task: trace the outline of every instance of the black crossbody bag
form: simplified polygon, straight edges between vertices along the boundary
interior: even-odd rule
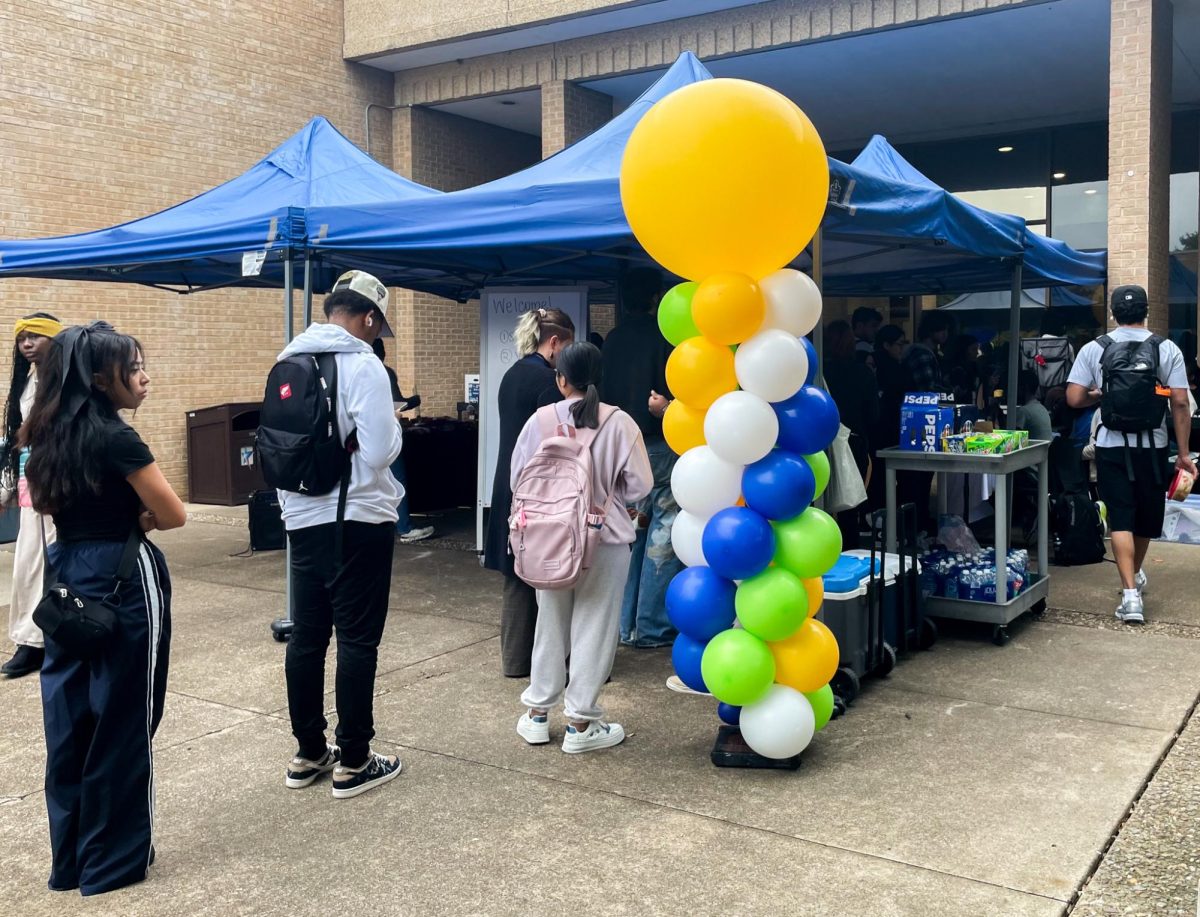
[[[81,659],[92,659],[101,654],[111,640],[117,625],[116,609],[120,607],[120,588],[130,580],[142,541],[141,527],[136,522],[125,544],[111,592],[98,602],[80,595],[61,582],[51,582],[52,572],[46,545],[44,523],[41,527],[44,572],[45,594],[35,609],[32,617],[47,639],[52,640],[71,655]]]

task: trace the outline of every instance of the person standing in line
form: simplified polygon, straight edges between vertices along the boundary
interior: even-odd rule
[[[848,442],[858,471],[866,486],[873,443],[879,417],[879,399],[876,376],[866,364],[857,358],[855,338],[848,323],[839,319],[829,324],[825,330],[825,349],[824,376],[827,388],[838,409],[840,420],[850,431]],[[837,514],[838,525],[842,533],[845,548],[857,548],[861,530],[861,508],[855,507]]]
[[[15,496],[19,507],[20,525],[14,549],[13,575],[9,613],[9,635],[16,647],[14,654],[0,669],[7,678],[18,678],[41,669],[44,658],[44,637],[32,618],[33,612],[44,593],[42,538],[38,526],[44,527],[46,543],[51,545],[57,536],[53,523],[33,510],[24,473],[29,451],[18,448],[19,429],[32,409],[38,386],[38,368],[49,350],[52,340],[62,329],[62,325],[49,313],[37,312],[16,322],[12,375],[6,411],[5,442],[7,447],[6,462],[0,473],[3,502],[6,506]]]
[[[1110,307],[1117,328],[1082,347],[1068,379],[1067,399],[1072,408],[1082,410],[1099,404],[1101,417],[1096,440],[1095,457],[1099,495],[1107,508],[1111,542],[1122,585],[1122,599],[1115,616],[1124,623],[1145,623],[1143,597],[1149,583],[1143,566],[1151,540],[1161,536],[1165,510],[1168,399],[1158,394],[1155,384],[1169,389],[1169,409],[1179,450],[1174,468],[1196,475],[1197,471],[1187,449],[1191,423],[1185,362],[1181,350],[1171,341],[1151,333],[1147,327],[1148,301],[1144,287],[1124,284],[1112,291]],[[1153,368],[1155,378],[1145,378],[1145,373]]]
[[[45,786],[52,854],[49,888],[55,891],[78,889],[85,896],[105,893],[143,880],[155,858],[153,739],[164,712],[171,627],[171,586],[165,559],[143,534],[184,526],[187,513],[140,436],[118,414],[123,410],[136,411],[148,395],[149,383],[139,342],[101,321],[59,332],[41,363],[39,389],[19,439],[31,451],[25,471],[33,510],[52,517],[59,537],[47,552],[56,580],[83,598],[111,607],[117,621],[111,636],[90,658],[83,658],[48,634],[40,685],[47,747]]]
[[[550,428],[568,427],[596,430],[591,446],[593,494],[596,503],[608,507],[590,568],[584,570],[572,589],[537,590],[538,612],[529,686],[520,699],[528,709],[518,720],[517,731],[530,745],[547,744],[550,740],[548,711],[564,701],[568,723],[561,749],[568,753],[581,753],[614,746],[626,737],[621,724],[604,722],[598,696],[610,674],[618,644],[622,593],[629,569],[635,523],[622,508],[650,494],[654,476],[638,424],[624,411],[601,403],[599,391],[602,375],[602,353],[589,343],[580,342],[564,348],[557,360],[556,384],[564,401],[540,409],[528,420],[520,434],[512,455],[510,485],[515,490],[522,472],[545,438],[540,414],[552,414]]]
[[[575,328],[571,317],[559,309],[537,309],[525,313],[517,322],[514,339],[519,359],[505,373],[497,393],[499,421],[499,444],[486,537],[484,566],[504,575],[500,624],[501,666],[504,677],[523,678],[529,677],[538,609],[535,590],[516,576],[508,546],[508,523],[512,494],[510,482],[511,457],[519,435],[528,420],[539,407],[559,401],[562,397],[555,383],[555,364],[560,351],[574,340]]]
[[[398,506],[398,519],[395,529],[402,543],[409,544],[425,540],[436,532],[433,526],[413,528],[409,508],[408,486],[403,451],[391,465],[391,471],[404,493]],[[393,407],[397,414],[414,409],[420,405],[420,398],[408,399],[401,393],[395,371],[387,364],[385,347],[381,336],[372,343],[373,352],[383,364],[388,377],[392,397]]]
[[[290,543],[294,625],[287,647],[285,672],[290,720],[299,749],[286,768],[285,786],[298,789],[309,786],[322,775],[332,772],[333,798],[351,798],[398,777],[402,767],[399,757],[372,752],[373,702],[378,653],[388,609],[397,509],[403,494],[389,467],[401,451],[402,435],[385,368],[373,353],[372,343],[379,335],[392,336],[386,317],[388,290],[378,279],[362,271],[349,271],[337,279],[323,306],[328,323],[311,325],[280,353],[280,360],[296,355],[336,354],[337,431],[351,456],[343,522],[338,522],[339,488],[317,496],[280,490],[281,512]],[[331,636],[337,631],[336,707],[338,719],[336,747],[327,745],[324,692],[326,655]]]
[[[947,314],[934,310],[922,313],[918,326],[917,341],[911,345],[901,361],[904,378],[904,392],[948,392],[938,351],[946,344],[954,322]],[[900,504],[915,503],[919,528],[930,534],[936,532],[936,521],[931,517],[930,498],[933,473],[920,471],[902,471],[897,474],[897,486]]]
[[[854,353],[857,359],[873,366],[876,336],[883,322],[883,316],[879,311],[868,307],[859,307],[852,313],[850,325],[855,339]]]
[[[605,403],[614,404],[634,420],[641,431],[653,472],[654,484],[648,498],[630,512],[638,521],[629,572],[622,601],[620,630],[621,642],[639,648],[657,648],[671,645],[676,633],[667,616],[665,598],[668,584],[683,567],[671,547],[671,529],[679,510],[670,488],[671,476],[677,457],[665,442],[661,420],[670,396],[664,373],[672,348],[659,331],[655,311],[662,292],[662,274],[654,268],[637,268],[626,273],[621,284],[623,319],[608,336],[603,352],[603,384],[601,396]]]

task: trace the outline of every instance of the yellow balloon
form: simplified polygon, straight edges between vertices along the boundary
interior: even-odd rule
[[[757,283],[746,274],[728,273],[713,274],[699,284],[692,301],[692,317],[702,335],[717,344],[728,345],[739,344],[755,334],[762,324],[765,314],[765,300]]]
[[[776,663],[776,682],[793,688],[803,693],[816,691],[829,682],[838,669],[840,654],[836,639],[826,625],[810,616],[801,625],[797,632],[787,639],[768,644]]]
[[[740,272],[758,280],[791,262],[812,238],[824,213],[829,187],[828,165],[822,141],[808,117],[790,100],[770,88],[745,80],[711,79],[680,88],[655,104],[636,125],[624,151],[620,179],[621,197],[627,219],[638,241],[659,264],[686,278],[697,281],[718,272]]]
[[[704,432],[704,421],[706,409],[694,408],[679,400],[674,400],[669,404],[663,419],[663,434],[668,445],[676,454],[680,455],[697,446],[706,444]]]
[[[810,615],[814,615],[818,613],[823,601],[823,580],[820,576],[801,580],[807,594]]]
[[[684,341],[673,350],[666,364],[666,380],[668,387],[675,398],[697,408],[707,408],[719,397],[737,388],[734,355],[727,347],[712,342],[704,337],[694,337]]]

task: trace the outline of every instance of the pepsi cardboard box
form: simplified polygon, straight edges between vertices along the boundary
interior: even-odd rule
[[[945,396],[938,393],[906,393],[901,406],[899,447],[904,450],[927,452],[942,452],[941,437],[954,434],[955,412],[953,404],[944,402]]]

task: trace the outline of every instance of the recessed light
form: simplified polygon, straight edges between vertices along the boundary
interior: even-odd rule
[[[1030,194],[1026,194],[1025,196],[1024,194],[1024,199],[1029,200],[1033,199],[1034,195]]]
[[[1097,189],[1090,188],[1083,191],[1087,195],[1094,195],[1098,193]]]
[[[514,106],[518,103],[516,101],[508,99],[499,100],[499,104],[505,106]]]
[[[1066,176],[1066,172],[1053,172],[1053,178],[1057,180],[1063,180]]]
[[[998,148],[998,152],[1004,153],[1008,153],[1014,150],[1014,146],[1002,146]]]

